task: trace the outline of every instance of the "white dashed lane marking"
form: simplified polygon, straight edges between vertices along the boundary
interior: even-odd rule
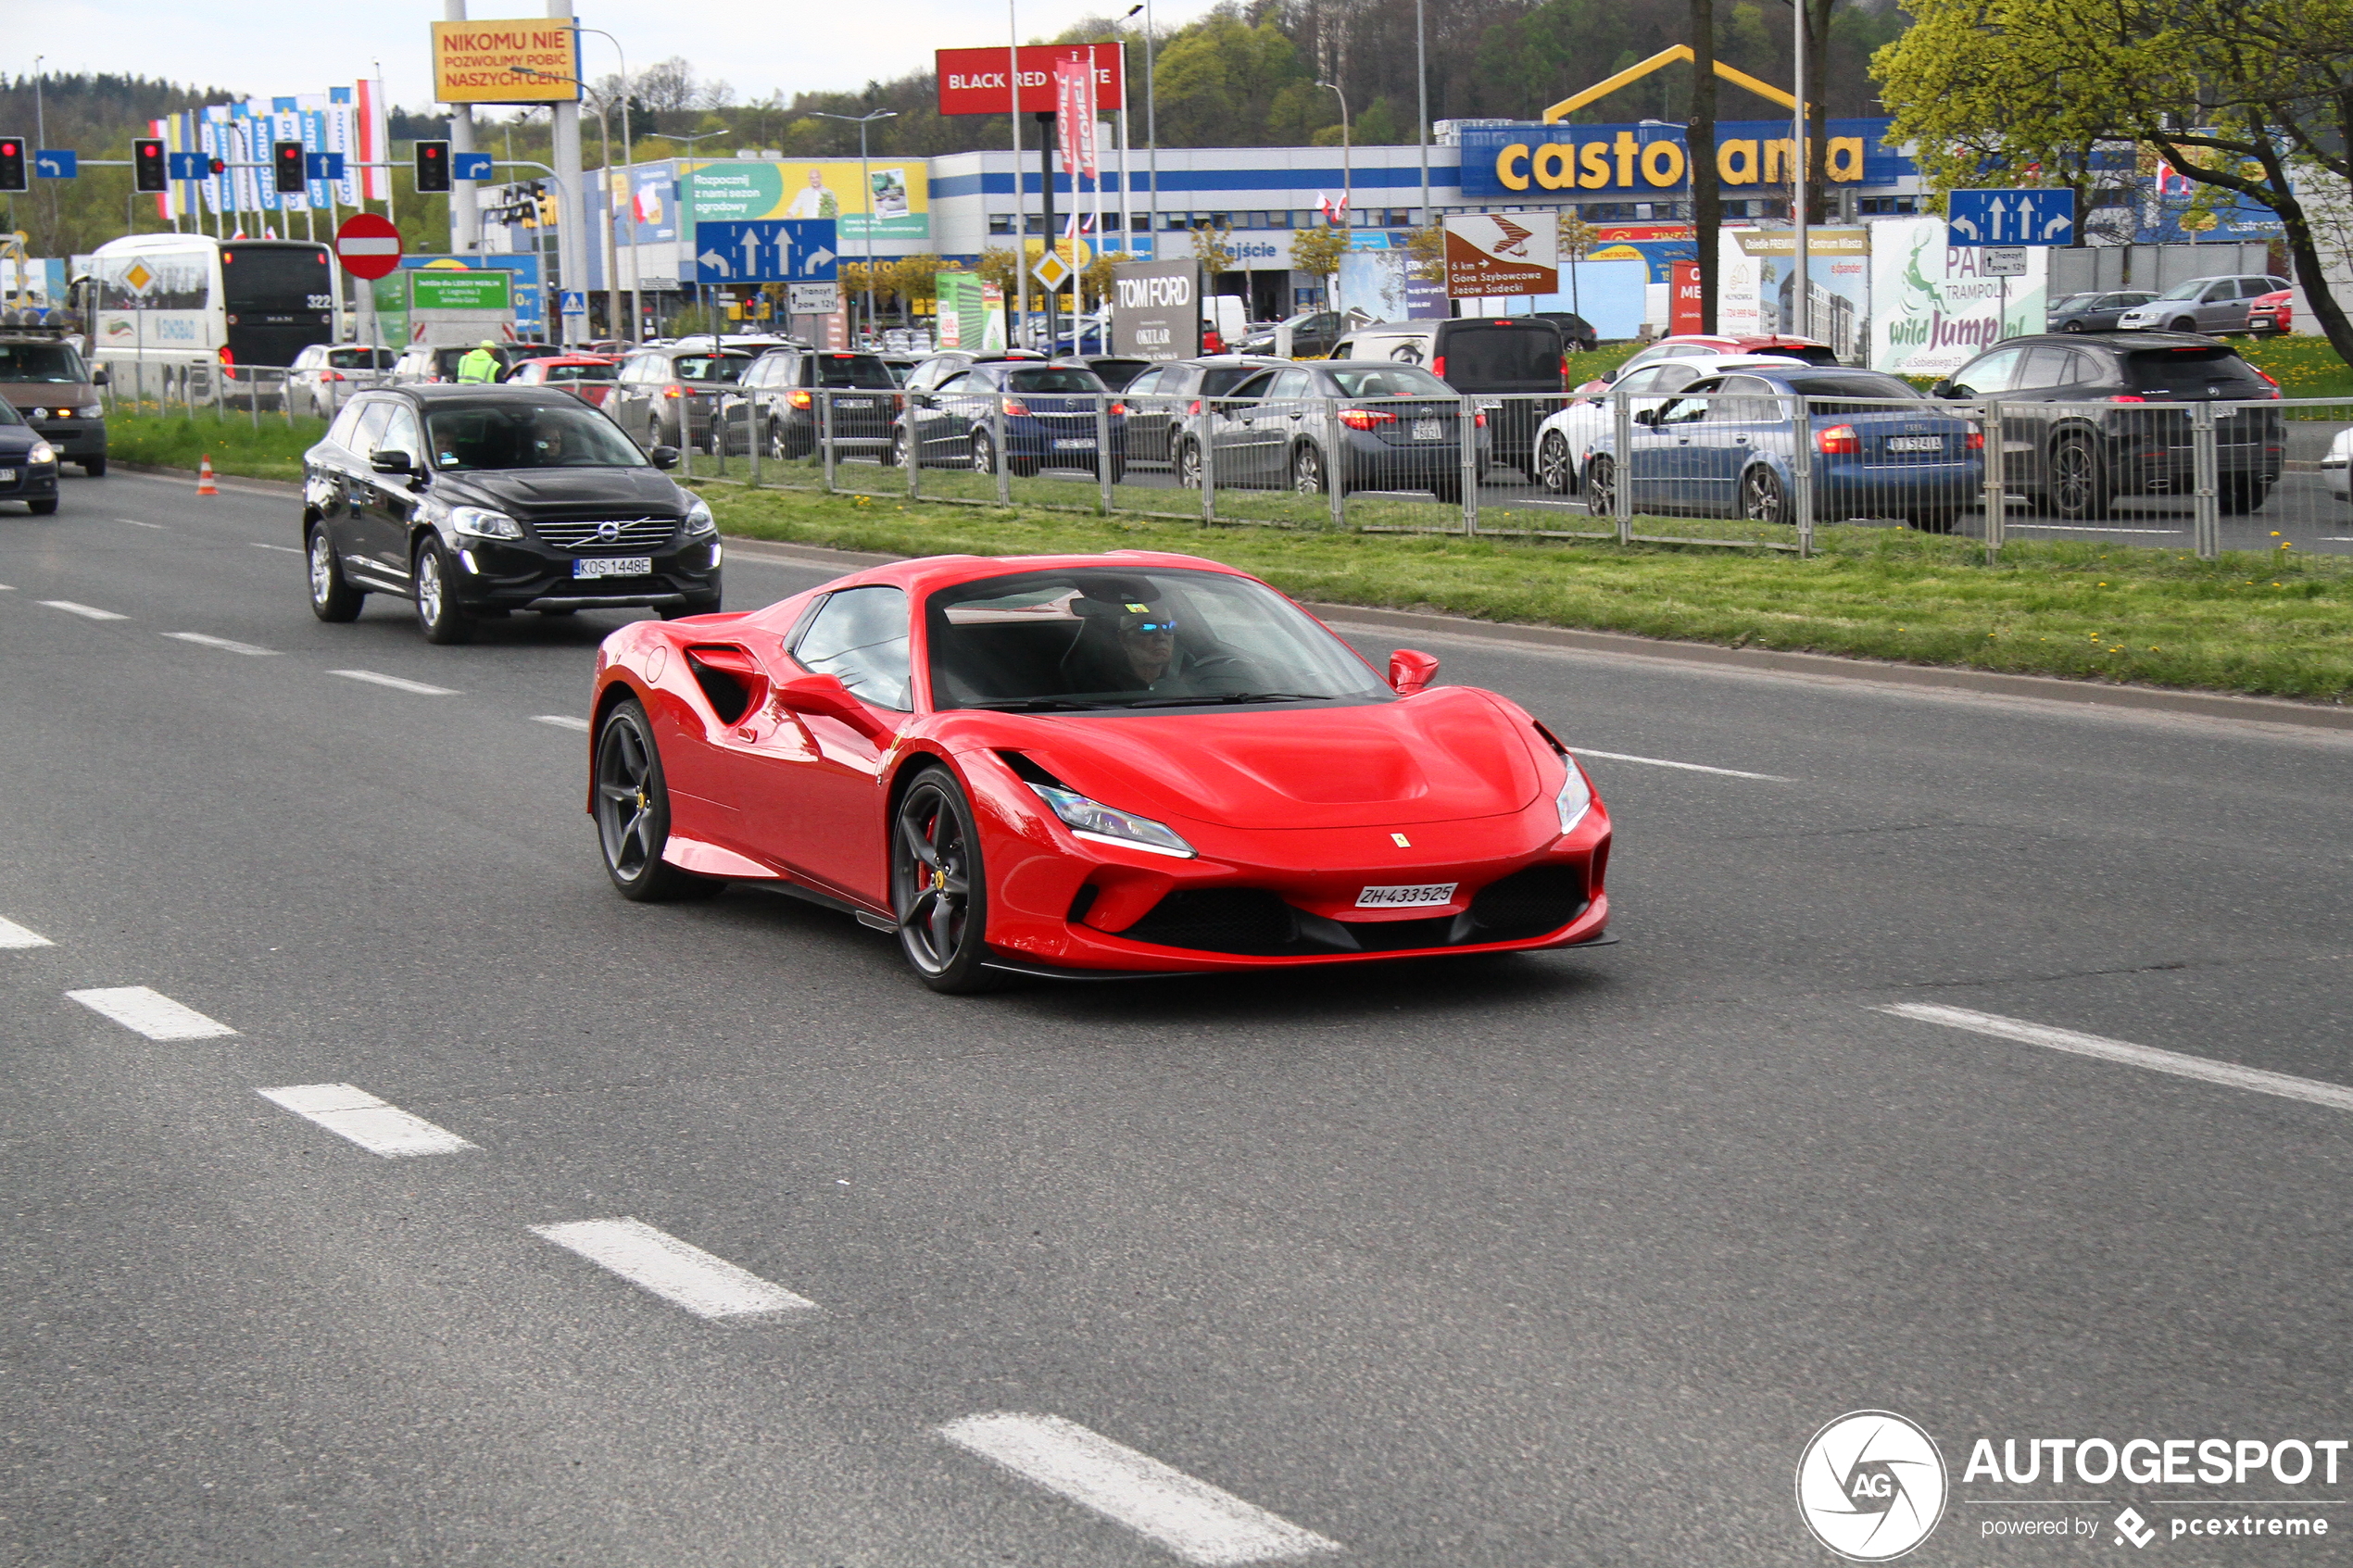
[[[1339,1544],[1063,1417],[1000,1412],[968,1417],[937,1428],[946,1439],[1153,1540],[1188,1562],[1208,1565],[1255,1563],[1343,1550]]]
[[[623,1218],[534,1226],[534,1233],[601,1266],[635,1286],[706,1319],[814,1310],[816,1304],[635,1219]]]
[[[68,997],[150,1039],[159,1041],[190,1040],[236,1035],[236,1031],[145,985],[68,991]]]
[[[399,1109],[348,1084],[324,1084],[257,1090],[259,1095],[373,1153],[388,1159],[451,1153],[477,1147],[468,1140]]]
[[[2341,1110],[2353,1111],[2353,1087],[2271,1072],[1969,1010],[1935,1004],[1903,1003],[1881,1006],[1875,1010],[1902,1017],[2206,1082],[2223,1086],[2296,1099]]]
[[[461,695],[454,690],[378,672],[360,670],[335,670],[328,672],[341,677],[421,696]]]
[[[296,547],[264,542],[247,542],[254,547],[285,553],[303,554],[302,550]]]
[[[1768,782],[1793,783],[1798,781],[1787,777],[1714,766],[1596,750],[1572,744],[1570,750],[1579,757],[1592,757],[1684,771],[1690,771]]]
[[[166,530],[166,525],[157,524],[134,519],[122,518],[118,521],[132,525],[155,530]]]
[[[534,721],[563,729],[585,733],[590,728],[586,719],[566,715],[535,715]]]
[[[130,619],[125,615],[72,601],[61,600],[38,601],[44,606],[95,621],[119,621]]]
[[[0,917],[0,949],[27,949],[53,946],[50,940],[26,927]]]
[[[226,652],[247,656],[265,657],[276,656],[276,651],[253,645],[203,633],[182,632],[163,633],[167,637]]]

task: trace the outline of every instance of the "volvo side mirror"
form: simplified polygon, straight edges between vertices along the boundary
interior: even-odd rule
[[[667,445],[657,445],[648,452],[648,460],[656,469],[666,470],[676,467],[680,458],[680,452],[678,448]]]

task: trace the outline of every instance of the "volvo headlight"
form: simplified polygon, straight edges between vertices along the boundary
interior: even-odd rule
[[[46,441],[36,441],[27,453],[27,463],[32,467],[54,463],[57,459],[56,450]]]
[[[714,534],[717,531],[714,518],[706,501],[698,496],[692,500],[685,517],[685,537],[696,538]]]
[[[1175,832],[1161,822],[1112,808],[1063,787],[1031,783],[1030,786],[1076,836],[1176,858],[1195,858],[1196,851]]]
[[[1555,798],[1562,835],[1571,832],[1588,812],[1592,803],[1592,794],[1581,770],[1572,757],[1563,755],[1563,760],[1568,775]]]
[[[521,526],[514,519],[503,513],[484,508],[460,506],[452,508],[448,518],[452,527],[459,535],[481,538],[519,540],[523,537]]]

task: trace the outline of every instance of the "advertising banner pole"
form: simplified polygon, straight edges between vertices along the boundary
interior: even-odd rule
[[[1009,31],[1007,104],[1012,140],[1013,206],[1013,221],[1016,311],[1014,326],[1008,335],[1008,347],[1020,346],[1027,326],[1028,303],[1026,244],[1026,225],[1022,161],[1019,44],[1015,0],[1008,0]]]

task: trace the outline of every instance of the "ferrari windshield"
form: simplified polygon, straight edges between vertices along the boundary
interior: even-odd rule
[[[1392,694],[1354,652],[1282,596],[1254,582],[1214,572],[1166,569],[1086,568],[1011,574],[957,585],[931,595],[926,608],[933,706],[1034,711],[1232,707],[1246,704],[1382,700]]]
[[[519,402],[433,408],[427,416],[434,466],[438,470],[643,466],[648,460],[632,442],[604,415],[587,408]]]

